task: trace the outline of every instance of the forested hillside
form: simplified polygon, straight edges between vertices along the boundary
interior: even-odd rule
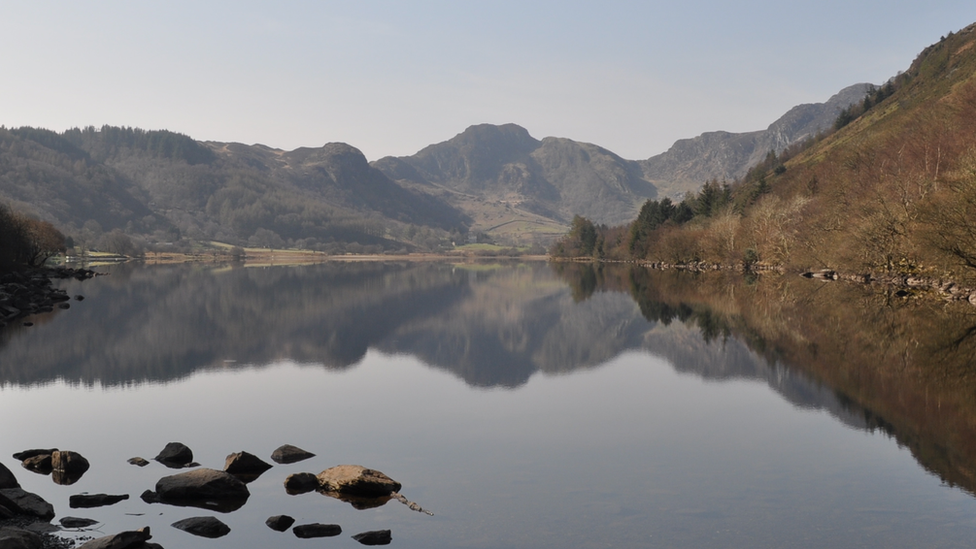
[[[742,179],[726,186],[714,181],[683,202],[648,200],[634,223],[614,228],[603,227],[585,218],[576,218],[572,232],[553,249],[558,255],[607,257],[676,263],[706,262],[733,265],[774,265],[794,269],[826,268],[855,273],[880,273],[976,281],[976,103],[976,29],[975,25],[949,35],[920,53],[910,68],[841,113],[831,134],[791,148],[780,155],[771,154]]]

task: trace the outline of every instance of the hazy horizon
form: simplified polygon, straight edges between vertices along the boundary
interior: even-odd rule
[[[536,137],[558,136],[598,144],[628,159],[643,159],[665,151],[674,141],[717,130],[740,132],[762,129],[796,104],[822,102],[844,87],[861,82],[881,83],[906,68],[923,48],[976,21],[976,5],[959,0],[926,2],[823,2],[807,6],[762,1],[734,4],[703,0],[676,4],[660,2],[496,2],[490,3],[414,2],[209,2],[64,4],[6,3],[2,44],[9,53],[0,63],[5,77],[0,85],[5,107],[0,123],[8,127],[33,126],[56,130],[104,124],[176,131],[200,140],[255,143],[288,150],[339,141],[357,147],[370,159],[414,154],[426,145],[447,140],[472,125],[516,123]]]

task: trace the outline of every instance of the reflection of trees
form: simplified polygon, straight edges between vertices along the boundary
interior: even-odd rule
[[[676,320],[699,331],[705,341],[732,336],[766,359],[771,366],[801,373],[829,389],[841,408],[858,417],[856,423],[863,428],[888,432],[909,448],[920,463],[946,481],[976,493],[976,314],[968,303],[947,303],[881,287],[815,281],[769,274],[747,285],[734,273],[697,273],[652,270],[638,267],[602,273],[604,284],[592,291],[613,290],[630,293],[647,319],[664,324]]]

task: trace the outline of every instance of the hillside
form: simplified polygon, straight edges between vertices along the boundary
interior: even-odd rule
[[[258,145],[198,142],[173,132],[156,132],[108,127],[69,130],[63,134],[28,127],[0,132],[0,195],[16,209],[32,213],[61,227],[80,244],[98,247],[113,246],[112,233],[151,244],[214,239],[244,245],[275,247],[291,246],[338,251],[369,246],[373,251],[422,248],[434,249],[450,239],[449,231],[464,232],[468,221],[462,213],[435,198],[400,187],[369,165],[360,151],[346,144],[332,143],[319,148],[302,148],[287,152]]]
[[[823,268],[859,275],[863,278],[894,277],[917,286],[939,287],[944,280],[976,284],[976,123],[976,25],[972,25],[923,50],[907,70],[843,113],[834,132],[810,145],[764,161],[733,186],[709,185],[677,206],[666,200],[646,202],[637,220],[624,231],[596,233],[592,224],[579,223],[570,237],[560,243],[560,252],[602,254],[669,263],[705,262],[732,265],[767,265],[799,270]]]
[[[678,140],[668,151],[640,162],[644,177],[656,185],[661,195],[679,199],[687,192],[696,192],[706,180],[732,181],[742,178],[750,168],[760,163],[771,150],[778,154],[790,146],[830,129],[840,113],[851,105],[860,102],[875,86],[868,84],[857,84],[843,89],[824,103],[803,104],[792,108],[764,130],[742,133],[735,133],[720,131],[704,133],[694,138]]]

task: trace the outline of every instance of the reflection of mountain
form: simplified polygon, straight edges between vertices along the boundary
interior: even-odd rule
[[[636,311],[633,302],[624,296],[609,295],[602,299],[575,306],[563,287],[553,284],[546,272],[539,273],[541,265],[491,273],[471,286],[471,293],[465,300],[445,309],[441,315],[419,318],[403,324],[390,340],[381,343],[380,348],[388,352],[409,353],[434,366],[450,371],[475,386],[519,386],[538,370],[548,373],[566,372],[602,364],[625,350],[638,347],[647,323]]]
[[[561,274],[581,297],[608,290],[630,293],[648,320],[670,326],[680,323],[682,329],[647,332],[646,347],[669,358],[679,371],[688,371],[707,379],[738,377],[762,379],[795,405],[826,410],[848,425],[871,430],[881,429],[907,447],[921,464],[947,482],[976,493],[976,349],[976,315],[969,304],[899,297],[884,287],[829,283],[772,275],[748,283],[740,275],[727,273],[695,273],[582,266],[561,267]]]
[[[116,385],[179,379],[202,369],[269,364],[282,359],[343,369],[360,361],[369,348],[412,355],[475,386],[517,387],[537,372],[560,374],[597,366],[630,349],[665,357],[676,370],[711,380],[746,379],[764,382],[797,407],[824,410],[852,427],[884,430],[910,449],[920,462],[949,482],[976,492],[976,374],[975,316],[970,307],[900,300],[872,288],[777,277],[746,284],[735,275],[661,272],[638,268],[578,264],[501,266],[395,263],[334,263],[304,267],[218,270],[186,265],[161,267],[119,266],[108,276],[80,283],[68,281],[70,294],[83,293],[88,299],[72,303],[72,308],[35,319],[35,327],[0,330],[0,383],[24,385],[61,379],[69,383]]]
[[[195,266],[141,267],[128,265],[116,268],[109,276],[80,284],[70,292],[88,296],[69,311],[47,316],[34,328],[5,333],[0,355],[2,382],[25,384],[54,380],[112,385],[179,379],[203,368],[261,365],[284,359],[342,369],[360,361],[370,346],[389,353],[408,353],[435,367],[454,373],[471,385],[517,387],[537,372],[557,374],[600,365],[627,350],[643,349],[668,358],[677,370],[715,379],[738,378],[763,380],[797,405],[829,409],[847,422],[855,423],[832,394],[803,376],[767,364],[736,339],[719,340],[714,319],[701,311],[681,310],[634,302],[621,292],[593,292],[613,279],[613,269],[572,266],[562,276],[580,280],[571,291],[554,279],[545,264],[530,264],[509,268],[462,268],[443,263],[336,263],[298,268],[212,270]],[[670,321],[672,316],[692,321],[694,329]]]
[[[112,385],[146,381],[166,381],[186,376],[201,368],[234,364],[267,364],[280,358],[341,368],[358,362],[371,346],[409,319],[434,315],[469,291],[460,275],[452,274],[450,266],[432,264],[419,266],[366,264],[362,265],[333,264],[302,268],[236,269],[220,272],[192,266],[155,267],[121,266],[109,275],[72,289],[72,293],[83,293],[88,299],[63,312],[45,326],[10,334],[0,350],[0,374],[4,383],[28,384],[56,379]]]
[[[796,407],[801,408],[825,411],[849,426],[862,429],[870,428],[866,418],[871,415],[839,396],[834,390],[813,380],[804,372],[768,361],[759,356],[742,340],[735,338],[705,340],[699,327],[674,322],[665,330],[651,330],[645,338],[644,346],[656,354],[665,357],[676,371],[694,375],[707,380],[723,381],[741,379],[763,382]]]
[[[112,385],[179,379],[203,368],[262,365],[281,360],[321,364],[330,368],[344,368],[359,362],[371,346],[389,353],[411,354],[476,386],[519,386],[537,371],[562,372],[599,365],[627,349],[638,347],[647,324],[627,297],[614,293],[576,306],[564,285],[553,279],[546,264],[538,263],[509,268],[465,268],[443,263],[332,263],[298,268],[232,269],[221,271],[186,265],[146,268],[128,265],[118,267],[107,276],[73,286],[68,293],[87,296],[67,311],[45,316],[34,328],[0,332],[0,375],[3,383],[29,384],[54,380]]]

